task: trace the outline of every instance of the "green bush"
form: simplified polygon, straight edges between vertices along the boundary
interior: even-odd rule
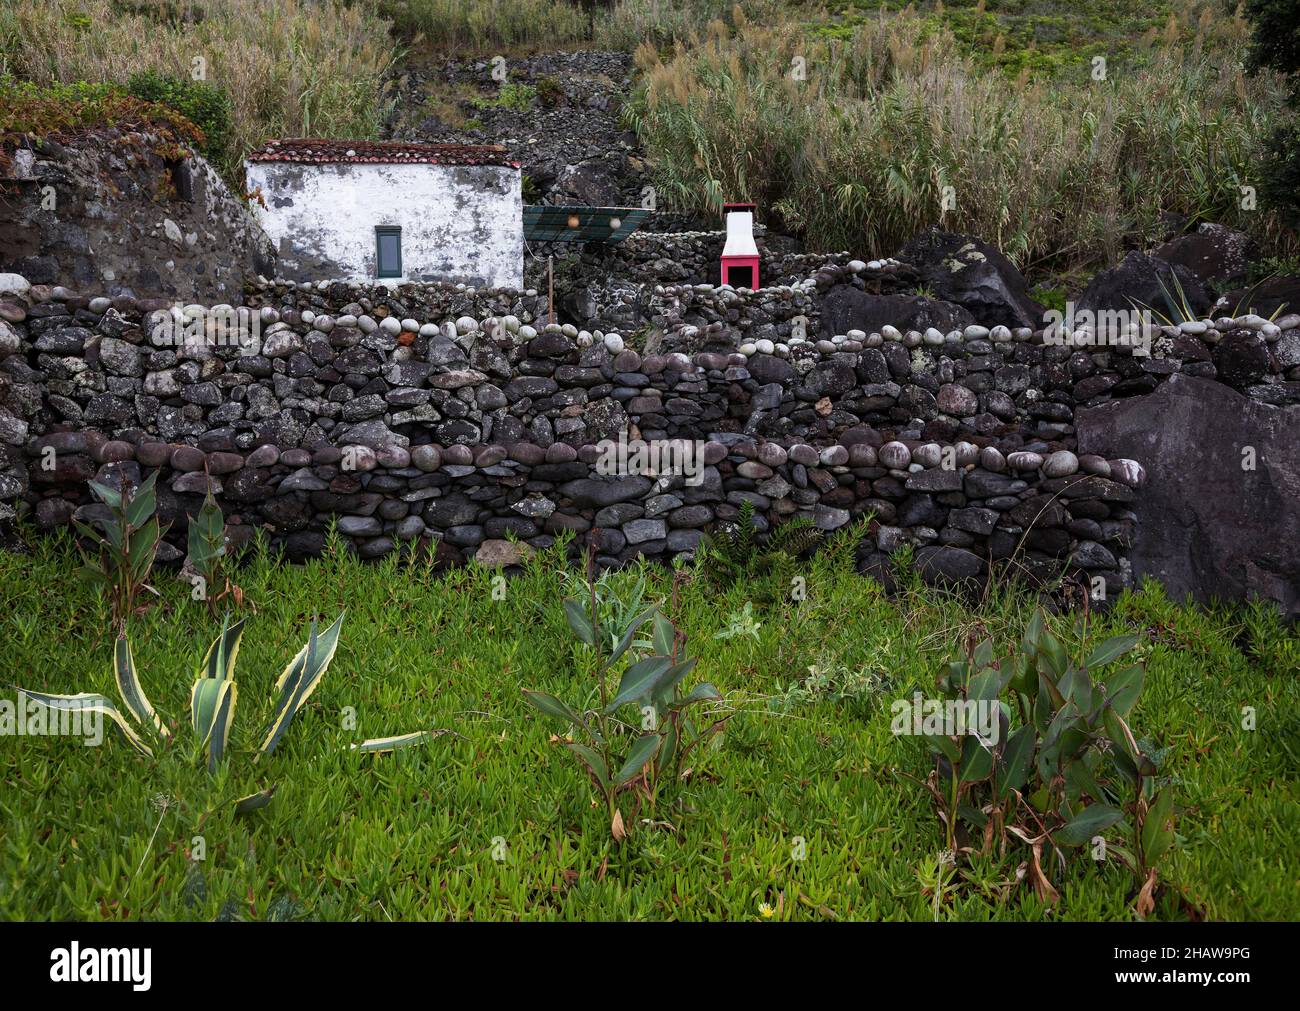
[[[470,100],[475,109],[501,108],[521,112],[528,110],[537,96],[537,89],[530,85],[516,82],[508,82],[501,85],[496,95],[489,97],[477,97]]]
[[[1075,623],[1078,655],[1054,635],[1041,608],[1030,619],[1019,648],[997,660],[992,638],[969,646],[966,658],[951,662],[939,682],[946,699],[927,701],[922,736],[934,757],[935,771],[926,783],[945,831],[945,854],[958,869],[976,854],[993,854],[1025,843],[1032,853],[1021,869],[1043,903],[1055,904],[1067,853],[1087,849],[1095,862],[1113,858],[1135,875],[1136,912],[1144,917],[1155,909],[1159,864],[1175,843],[1173,787],[1158,772],[1151,748],[1140,741],[1128,724],[1147,677],[1144,663],[1134,662],[1115,670],[1111,665],[1140,646],[1140,635],[1119,635],[1092,646],[1084,616]],[[905,705],[896,711],[895,733],[912,733]],[[942,708],[955,716],[959,726],[929,724]]]
[[[1300,22],[1300,0],[1249,0],[1245,6],[1245,14],[1253,27],[1246,68],[1253,74],[1271,70],[1284,75],[1289,87],[1289,104],[1293,113],[1300,112],[1300,36],[1294,27]],[[1265,203],[1279,210],[1293,227],[1300,223],[1300,124],[1294,121],[1277,126],[1270,137],[1265,157],[1265,181],[1262,191]]]
[[[127,85],[128,94],[143,100],[163,105],[183,115],[203,131],[204,139],[201,150],[208,160],[219,164],[225,156],[231,132],[233,111],[230,97],[223,89],[207,83],[143,70],[131,76]]]
[[[0,3],[0,72],[45,87],[62,81],[85,80],[127,88],[133,77],[148,72],[154,77],[144,85],[169,109],[177,107],[216,135],[213,139],[226,152],[215,165],[233,189],[244,183],[243,156],[271,138],[301,136],[367,139],[378,137],[392,104],[388,75],[400,55],[389,36],[390,24],[376,15],[374,5],[338,0],[228,0],[202,6],[202,16],[187,17],[173,4],[135,2],[126,6],[114,0],[47,0],[39,4]],[[191,74],[201,70],[203,81],[223,91],[230,113],[222,119],[220,98],[188,84]]]

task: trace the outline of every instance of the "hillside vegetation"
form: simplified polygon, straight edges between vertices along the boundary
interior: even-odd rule
[[[654,175],[660,208],[715,212],[725,198],[756,200],[778,226],[800,233],[810,247],[882,255],[930,224],[974,232],[1003,248],[1022,268],[1083,269],[1111,261],[1119,251],[1154,236],[1162,212],[1241,226],[1274,253],[1288,253],[1295,243],[1266,205],[1243,209],[1243,187],[1260,187],[1267,140],[1286,121],[1284,83],[1275,75],[1244,72],[1249,26],[1237,9],[1185,0],[1149,5],[1112,0],[1067,13],[1051,0],[960,0],[916,5],[862,0],[826,5],[784,0],[623,0],[590,8],[563,0],[165,0],[55,0],[39,5],[0,0],[0,75],[44,86],[80,81],[124,85],[142,70],[183,81],[196,77],[224,93],[230,109],[230,133],[218,160],[231,184],[242,186],[242,156],[272,136],[379,137],[390,119],[406,59],[415,56],[435,67],[441,60],[577,46],[637,52],[644,77],[624,117],[637,132]]]
[[[1127,242],[1153,238],[1163,210],[1216,220],[1265,236],[1275,227],[1263,212],[1242,209],[1242,186],[1259,186],[1258,144],[1280,113],[1282,93],[1275,79],[1246,77],[1241,66],[1249,31],[1241,19],[1217,20],[1186,41],[1154,46],[1143,63],[1095,82],[1084,75],[1038,80],[1023,69],[1014,83],[998,72],[981,71],[950,34],[915,16],[865,21],[846,39],[811,43],[798,29],[714,25],[698,45],[677,47],[666,58],[647,45],[638,54],[646,82],[630,114],[658,169],[659,190],[672,206],[715,209],[725,199],[747,199],[776,212],[784,224],[802,232],[819,248],[886,255],[929,223],[980,235],[1023,265],[1054,257],[1075,265],[1105,263]]]
[[[384,83],[400,52],[389,37],[389,26],[368,5],[332,0],[223,0],[219,3],[125,3],[114,0],[49,0],[36,5],[17,0],[0,0],[0,74],[47,86],[78,81],[123,84],[146,69],[183,80],[200,79],[225,91],[232,106],[232,135],[221,167],[232,181],[242,180],[242,155],[272,136],[304,136],[377,137],[387,107]]]

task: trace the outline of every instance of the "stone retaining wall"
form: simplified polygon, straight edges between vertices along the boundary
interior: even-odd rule
[[[1217,378],[1263,400],[1294,398],[1298,384],[1290,377],[1300,318],[1239,320],[1158,333],[1147,358],[1123,348],[1073,347],[1080,338],[969,325],[947,333],[893,328],[771,341],[740,325],[711,334],[716,350],[643,354],[614,333],[532,325],[546,307],[536,294],[413,286],[423,291],[361,291],[350,285],[265,285],[249,293],[249,343],[222,345],[194,334],[176,346],[156,346],[154,301],[81,297],[41,287],[0,295],[0,498],[48,529],[93,512],[85,482],[92,477],[135,480],[159,467],[161,507],[176,545],[211,481],[238,538],[260,526],[294,558],[318,552],[330,521],[368,558],[430,540],[445,559],[511,563],[529,546],[542,547],[561,531],[598,529],[606,562],[692,550],[707,529],[752,503],[764,524],[799,515],[830,532],[872,512],[871,554],[876,562],[905,542],[915,544],[923,571],[950,578],[978,577],[992,560],[1010,559],[1041,576],[1072,567],[1123,586],[1141,465],[1076,454],[1074,408],[1152,390],[1175,372]],[[597,443],[624,434],[633,440],[705,440],[698,484],[680,475],[601,476]],[[779,286],[756,293],[664,288],[656,296],[679,328],[707,308],[738,324],[766,299],[788,297]],[[830,266],[787,291],[815,313],[837,289],[864,290],[898,266],[855,262]],[[434,318],[397,315],[393,302],[436,309]],[[448,316],[474,306],[513,311],[494,317]]]

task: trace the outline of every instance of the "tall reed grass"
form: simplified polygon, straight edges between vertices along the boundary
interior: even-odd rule
[[[568,0],[379,0],[378,7],[404,37],[419,35],[430,45],[441,49],[454,48],[481,53],[493,48],[528,48],[543,45],[554,49],[590,38],[590,17],[577,4]]]
[[[384,79],[398,54],[389,34],[390,25],[364,5],[334,0],[198,0],[194,3],[157,4],[117,2],[113,0],[0,0],[0,73],[42,84],[78,81],[123,83],[141,69],[189,77],[201,58],[206,81],[224,89],[232,100],[232,138],[222,172],[235,181],[241,179],[243,154],[272,136],[324,136],[370,138],[377,136],[385,114]]]
[[[713,19],[728,17],[738,0],[615,0],[584,7],[576,0],[378,0],[378,8],[406,38],[418,35],[431,47],[483,54],[499,49],[556,49],[568,46],[591,46],[601,49],[632,51],[643,42],[667,44],[703,30]],[[787,4],[780,0],[742,0],[741,6],[754,17],[786,17]]]
[[[1279,226],[1266,211],[1243,209],[1241,187],[1259,185],[1260,144],[1282,112],[1283,90],[1276,77],[1245,78],[1241,64],[1249,29],[1238,17],[1198,23],[1186,41],[1156,46],[1142,63],[1104,81],[1059,79],[1035,82],[977,70],[959,53],[952,36],[906,13],[861,24],[848,42],[812,42],[796,29],[714,24],[691,45],[678,45],[665,60],[651,45],[637,51],[645,81],[626,112],[655,162],[660,201],[684,210],[717,210],[724,200],[752,200],[801,231],[813,247],[885,255],[929,224],[979,234],[1019,262],[1081,267],[1109,260],[1128,243],[1155,232],[1162,210],[1238,225],[1265,240],[1279,237]],[[807,79],[794,79],[795,59],[802,59]]]

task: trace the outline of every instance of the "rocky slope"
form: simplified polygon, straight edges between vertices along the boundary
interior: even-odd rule
[[[641,206],[646,167],[635,135],[620,123],[621,108],[632,82],[633,65],[628,53],[581,51],[540,54],[499,63],[481,59],[407,68],[400,84],[397,116],[389,126],[392,138],[427,142],[504,144],[519,160],[533,192],[525,195],[529,202],[605,206]],[[429,113],[432,97],[445,114]]]

